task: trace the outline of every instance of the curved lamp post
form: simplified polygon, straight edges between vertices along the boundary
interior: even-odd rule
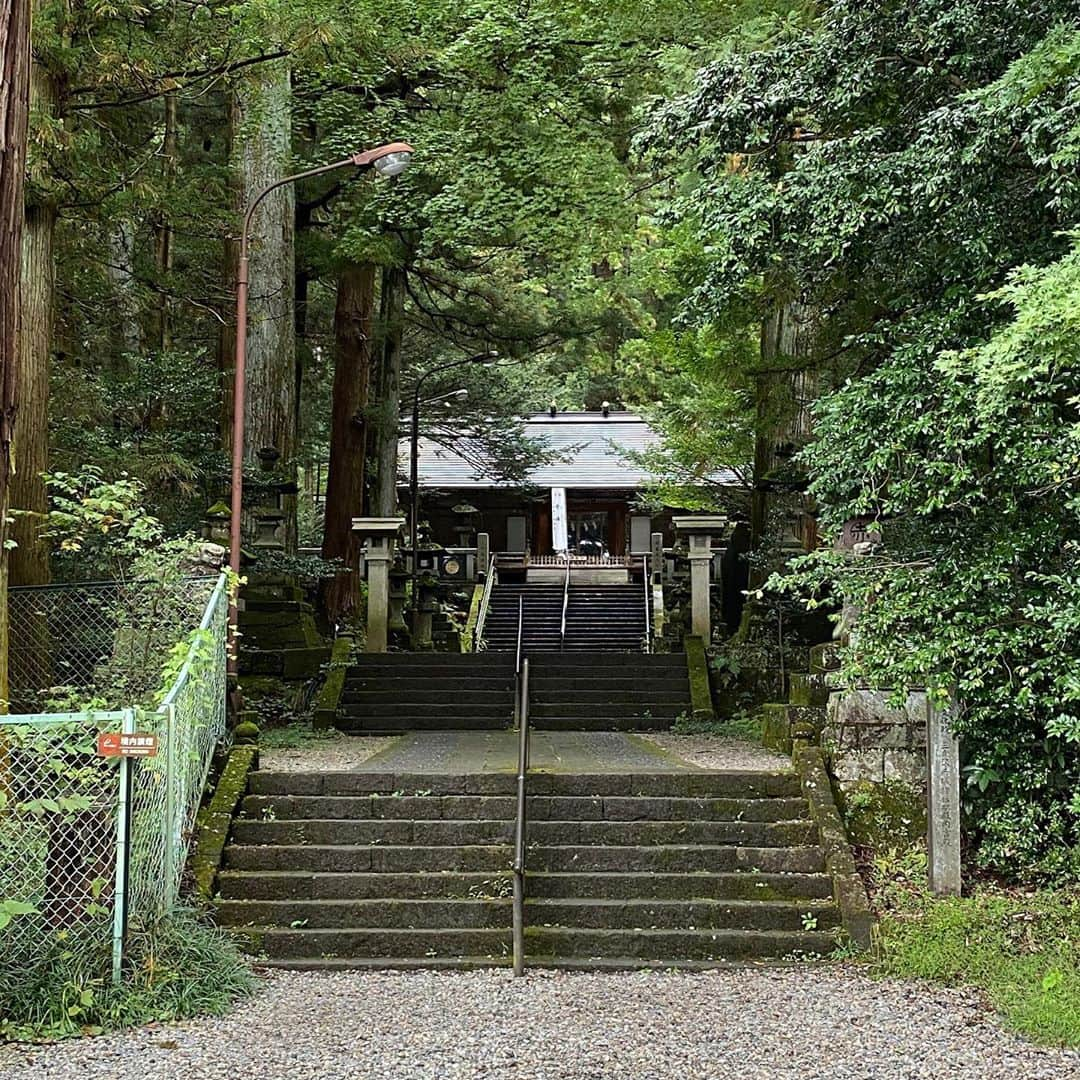
[[[242,226],[237,276],[236,337],[232,437],[230,549],[230,569],[239,576],[241,553],[241,518],[242,514],[245,386],[249,252],[249,234],[255,212],[265,197],[278,188],[342,168],[372,169],[387,178],[399,175],[409,166],[413,150],[409,143],[395,142],[277,180],[260,191],[247,207]],[[235,675],[237,671],[235,639],[233,637],[229,661],[230,674]],[[230,627],[235,628],[237,620],[237,608],[234,600],[229,613]],[[230,628],[230,638],[236,633]]]
[[[418,526],[419,504],[418,469],[418,453],[421,392],[424,382],[431,377],[470,363],[492,365],[498,360],[498,352],[488,351],[435,367],[421,374],[415,385],[411,421],[410,486],[410,514],[411,578],[412,594],[410,604],[414,614],[418,609],[417,590],[418,574]],[[455,391],[447,397],[458,395],[460,391]]]

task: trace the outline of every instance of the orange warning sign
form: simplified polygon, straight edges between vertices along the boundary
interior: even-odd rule
[[[158,752],[158,740],[156,734],[146,733],[125,733],[100,732],[97,741],[97,755],[104,757],[156,757]]]

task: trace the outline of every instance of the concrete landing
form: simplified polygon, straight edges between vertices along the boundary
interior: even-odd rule
[[[365,761],[361,767],[364,772],[458,774],[517,771],[518,733],[512,730],[479,731],[410,732],[390,747]],[[595,774],[600,773],[642,773],[702,771],[697,767],[635,735],[620,732],[552,731],[532,731],[530,739],[530,770],[537,771]]]

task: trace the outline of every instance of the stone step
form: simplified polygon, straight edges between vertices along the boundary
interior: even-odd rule
[[[356,873],[473,872],[496,872],[509,870],[512,862],[512,846],[492,844],[445,846],[363,844],[357,845],[290,845],[250,846],[231,844],[225,850],[225,864],[228,869],[242,871],[277,871],[352,874]]]
[[[482,653],[429,652],[425,653],[407,652],[390,652],[388,653],[361,653],[354,657],[350,667],[357,669],[374,667],[421,666],[428,664],[443,666],[458,666],[463,669],[477,669],[497,665],[495,658],[487,657]]]
[[[800,846],[815,843],[818,839],[816,826],[811,821],[777,822],[714,821],[567,821],[535,820],[528,823],[528,838],[530,845],[614,845],[624,847],[689,844],[750,846],[759,848]]]
[[[579,717],[585,720],[594,720],[599,717],[614,719],[662,719],[671,722],[690,709],[689,700],[625,701],[610,701],[604,704],[598,701],[580,700],[570,696],[556,700],[531,701],[529,707],[529,720],[538,724],[547,718],[560,717]]]
[[[507,867],[500,870],[388,872],[324,872],[297,870],[223,870],[217,880],[222,899],[259,899],[286,900],[412,898],[416,899],[440,897],[467,898],[507,895],[513,881]],[[832,878],[825,873],[654,873],[614,872],[608,873],[538,872],[527,872],[527,894],[530,898],[691,899],[762,900],[792,899],[831,900]]]
[[[798,899],[811,900],[828,900],[832,898],[832,878],[826,873],[757,873],[751,872],[641,873],[629,871],[604,873],[538,872],[529,870],[526,894],[531,898],[639,898],[754,900]]]
[[[515,824],[509,820],[468,820],[464,821],[387,819],[346,820],[320,819],[281,821],[238,819],[233,824],[232,834],[235,843],[241,845],[331,845],[350,846],[368,844],[443,846],[511,843]]]
[[[545,661],[542,666],[555,672],[571,668],[590,667],[618,667],[623,661],[601,651],[593,654],[578,654],[573,657]],[[641,670],[658,670],[664,668],[675,668],[686,671],[686,656],[678,653],[670,654],[652,653],[645,655],[641,662]]]
[[[511,924],[511,900],[504,896],[499,898],[479,898],[451,899],[444,897],[422,899],[402,898],[292,900],[240,899],[223,900],[216,905],[216,919],[219,925],[231,927],[266,926],[312,929],[355,929],[413,928],[419,930],[508,928]]]
[[[480,719],[487,717],[501,718],[508,721],[512,718],[513,706],[513,694],[502,694],[496,697],[474,700],[472,695],[466,695],[460,700],[427,703],[410,699],[396,701],[392,700],[383,700],[376,703],[367,698],[347,697],[344,703],[346,713],[357,715],[370,715],[385,718],[414,715],[420,713],[434,720],[443,719],[461,719],[463,715]]]
[[[509,729],[512,723],[509,709],[501,716],[476,716],[467,710],[453,717],[436,717],[420,711],[424,706],[416,706],[417,712],[393,717],[380,717],[358,706],[349,706],[338,713],[334,726],[344,734],[389,736],[400,735],[415,731],[487,730],[492,731]]]
[[[675,844],[646,847],[624,847],[613,845],[549,845],[529,850],[528,867],[530,872],[541,874],[560,872],[597,874],[612,873],[720,873],[744,871],[773,874],[793,873],[816,874],[824,872],[824,857],[820,846],[811,846],[758,848],[732,845]]]
[[[831,900],[769,900],[655,899],[544,898],[526,900],[525,926],[559,927],[590,929],[768,930],[802,931],[807,930],[830,930],[839,925],[839,911]]]
[[[793,771],[773,772],[738,771],[716,772],[688,770],[659,773],[561,773],[537,771],[529,773],[529,795],[594,796],[647,796],[729,798],[803,797],[798,776]],[[249,775],[249,790],[254,794],[339,795],[426,793],[432,795],[485,794],[512,795],[517,789],[513,771],[461,774],[367,772],[360,771],[284,772],[260,770]]]
[[[664,960],[674,957],[689,960],[720,960],[727,961],[828,955],[835,948],[835,936],[829,932],[796,930],[576,929],[557,927],[530,927],[526,926],[526,956],[557,961],[567,958],[621,958],[643,960]]]
[[[460,795],[360,795],[322,796],[274,794],[245,796],[242,809],[246,818],[283,820],[331,819],[352,820],[376,818],[426,820],[509,820],[516,814],[516,799],[512,796]],[[528,801],[529,820],[594,821],[703,820],[741,822],[797,821],[807,819],[808,807],[802,798],[741,799],[647,796],[531,796]]]
[[[227,870],[220,872],[218,883],[221,897],[226,900],[240,899],[293,900],[365,899],[382,900],[401,897],[413,899],[502,897],[508,895],[512,887],[512,878],[509,869],[478,871],[448,871],[400,873],[390,872],[324,873],[294,870],[279,871]]]
[[[246,941],[248,951],[277,960],[300,958],[334,959],[339,957],[376,958],[386,959],[405,956],[422,957],[434,961],[442,957],[504,958],[510,954],[511,934],[508,926],[504,929],[459,928],[425,929],[402,928],[314,929],[269,927],[238,928],[234,931],[239,939]]]
[[[408,956],[398,957],[298,957],[286,959],[265,958],[260,961],[261,966],[274,969],[304,971],[339,971],[368,970],[410,971],[419,970],[471,970],[509,967],[512,962],[510,955],[503,956],[423,957]]]
[[[438,846],[509,843],[513,835],[513,820],[418,820],[389,818],[369,819],[332,819],[256,820],[240,818],[233,823],[233,839],[240,845],[342,845],[377,844]],[[570,821],[534,820],[529,823],[528,837],[531,845],[613,845],[623,847],[667,845],[731,845],[763,848],[809,845],[817,840],[816,827],[809,821],[779,822],[707,821]]]
[[[536,697],[555,692],[569,694],[579,691],[608,695],[623,692],[648,691],[681,694],[688,693],[689,683],[687,675],[683,673],[653,677],[648,675],[637,675],[631,668],[621,674],[608,670],[602,675],[587,677],[580,674],[563,678],[553,676],[547,667],[539,667],[535,673],[530,669],[530,693]]]
[[[398,694],[418,688],[426,690],[472,691],[477,693],[494,692],[504,693],[513,686],[513,672],[508,674],[489,677],[475,678],[458,674],[437,674],[426,673],[421,676],[403,676],[351,675],[347,677],[344,688],[345,693],[369,690]]]

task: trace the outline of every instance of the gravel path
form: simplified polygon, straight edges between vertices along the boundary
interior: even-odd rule
[[[295,772],[312,771],[340,771],[356,769],[374,755],[389,747],[399,740],[398,736],[343,736],[339,738],[328,738],[300,748],[278,749],[260,749],[260,768],[267,770]]]
[[[743,739],[709,735],[681,735],[664,732],[652,732],[641,736],[692,764],[706,769],[764,771],[791,768],[791,758]]]
[[[431,1080],[610,1080],[917,1080],[1066,1080],[1080,1076],[1080,1054],[1034,1047],[1003,1031],[969,994],[871,980],[849,970],[818,967],[729,969],[701,974],[646,972],[620,974],[534,973],[517,982],[507,972],[274,974],[260,993],[229,1018],[151,1027],[116,1036],[33,1049],[0,1051],[0,1075],[6,1080]]]

